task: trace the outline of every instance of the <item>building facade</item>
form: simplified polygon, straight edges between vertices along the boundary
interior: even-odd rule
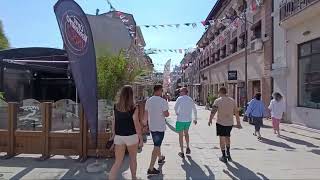
[[[284,95],[286,103],[286,114],[285,119],[290,122],[304,125],[310,127],[320,129],[319,117],[320,115],[320,21],[317,20],[320,18],[320,0],[298,0],[296,1],[288,0],[286,1],[274,1],[274,11],[273,15],[274,21],[274,32],[275,36],[274,47],[274,61],[272,65],[272,74],[274,81],[274,90],[279,92]]]
[[[199,61],[198,57],[200,52],[199,49],[195,49],[190,52],[186,53],[184,57],[180,63],[182,71],[181,82],[181,86],[187,87],[190,97],[191,97],[197,102],[199,101],[201,92],[200,85],[200,76]]]
[[[271,69],[272,61],[272,20],[271,16],[272,10],[272,1],[240,0],[218,0],[209,14],[205,22],[209,26],[197,44],[201,51],[198,57],[200,72],[200,78],[201,90],[200,99],[202,103],[205,103],[209,93],[217,95],[219,87],[223,86],[227,87],[229,96],[235,98],[239,107],[244,107],[246,95],[245,88],[245,41],[247,38],[247,68],[248,84],[247,95],[249,101],[256,93],[261,91],[263,100],[267,105],[270,101],[272,89]],[[227,77],[233,72],[233,78]]]

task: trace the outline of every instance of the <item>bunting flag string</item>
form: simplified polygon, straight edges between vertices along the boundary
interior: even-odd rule
[[[154,48],[151,48],[143,50],[145,51],[145,54],[152,54],[165,53],[169,52],[167,53],[178,53],[182,54],[183,53],[187,53],[192,51],[196,48],[187,48],[171,49],[160,49]]]
[[[153,24],[139,25],[140,27],[151,28],[151,27],[156,29],[161,28],[169,27],[171,28],[175,27],[176,28],[180,28],[181,26],[185,26],[195,28],[199,27],[197,26],[199,25],[206,26],[205,21],[200,21],[202,22],[196,22],[186,23],[170,24],[161,24],[155,25]]]

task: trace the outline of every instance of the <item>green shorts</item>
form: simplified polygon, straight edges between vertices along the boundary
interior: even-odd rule
[[[191,122],[181,122],[177,121],[176,124],[176,131],[179,132],[186,130],[188,130],[191,124]]]

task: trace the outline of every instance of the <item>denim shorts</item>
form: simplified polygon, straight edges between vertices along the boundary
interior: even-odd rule
[[[164,132],[153,131],[155,132],[151,132],[152,137],[154,144],[154,146],[159,147],[162,145],[162,142],[164,138]]]

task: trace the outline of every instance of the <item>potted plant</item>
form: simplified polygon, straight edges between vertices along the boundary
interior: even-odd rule
[[[208,100],[207,100],[210,108],[212,108],[214,101],[218,98],[212,94],[209,94],[208,96]]]

